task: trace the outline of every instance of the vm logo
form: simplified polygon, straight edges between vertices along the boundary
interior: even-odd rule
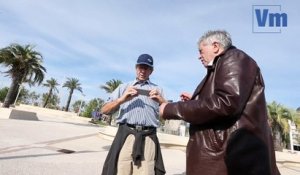
[[[281,5],[253,5],[252,8],[252,32],[255,33],[281,33],[281,29],[288,26],[288,15],[281,10]]]

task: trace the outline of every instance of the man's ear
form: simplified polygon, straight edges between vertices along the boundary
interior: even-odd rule
[[[213,45],[213,49],[214,53],[219,53],[221,49],[220,46],[221,45],[217,42],[213,42],[212,45]]]
[[[150,76],[151,75],[154,69],[153,67],[151,70]]]

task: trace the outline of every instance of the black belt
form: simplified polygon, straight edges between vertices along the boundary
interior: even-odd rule
[[[125,125],[136,130],[137,131],[148,130],[152,129],[156,129],[156,127],[150,126],[136,125],[126,123],[122,123],[121,125]]]

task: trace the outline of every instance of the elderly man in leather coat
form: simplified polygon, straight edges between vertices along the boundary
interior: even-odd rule
[[[186,175],[278,175],[280,174],[276,165],[275,154],[270,129],[268,125],[268,120],[265,96],[264,93],[264,84],[260,69],[254,60],[244,52],[232,46],[231,36],[225,31],[218,31],[209,31],[202,36],[198,42],[200,55],[200,60],[207,69],[207,74],[192,95],[185,93],[181,94],[182,101],[173,103],[163,103],[160,107],[160,115],[165,119],[181,119],[190,123],[190,138],[187,147],[187,164]]]

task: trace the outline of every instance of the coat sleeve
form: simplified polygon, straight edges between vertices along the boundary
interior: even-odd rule
[[[202,91],[198,94],[196,99],[185,102],[176,102],[167,104],[164,110],[162,117],[166,119],[181,119],[191,123],[192,124],[203,124],[211,122],[219,122],[234,117],[238,117],[242,112],[253,89],[258,69],[256,62],[243,52],[238,50],[226,54],[219,59],[214,71],[214,78],[210,78],[206,81],[210,81],[214,80],[214,82],[207,82],[205,83],[203,88],[208,89],[205,86],[210,86],[210,92]]]

